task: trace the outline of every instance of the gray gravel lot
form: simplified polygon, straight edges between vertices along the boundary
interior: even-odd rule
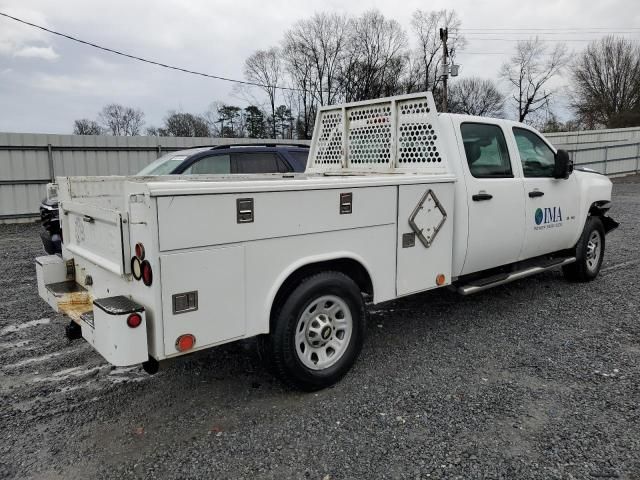
[[[64,317],[54,315],[37,294],[33,258],[41,253],[36,225],[0,225],[0,478],[84,479],[89,478],[300,478],[323,479],[358,478],[543,478],[547,479],[640,478],[640,256],[640,177],[615,182],[612,216],[623,224],[609,236],[602,274],[591,284],[569,284],[558,270],[466,298],[441,290],[390,303],[371,311],[369,335],[360,359],[350,374],[334,388],[309,395],[286,390],[266,371],[250,343],[235,343],[175,362],[153,377],[136,368],[112,368],[82,340],[69,343],[63,336]]]

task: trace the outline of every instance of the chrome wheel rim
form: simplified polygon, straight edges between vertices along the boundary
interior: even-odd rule
[[[597,231],[593,231],[590,235],[587,245],[586,258],[587,268],[592,272],[596,270],[598,266],[602,251],[602,239],[600,233]]]
[[[353,319],[349,308],[345,301],[334,295],[325,295],[311,301],[304,309],[296,325],[295,344],[296,352],[303,365],[312,370],[322,370],[330,367],[340,360],[346,351],[349,344],[353,329]]]

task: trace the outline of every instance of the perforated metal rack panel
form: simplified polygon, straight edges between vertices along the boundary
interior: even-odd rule
[[[391,161],[392,139],[391,116],[391,104],[387,101],[385,104],[351,108],[346,109],[348,117],[348,163],[351,168],[366,167],[381,165],[388,167]]]
[[[411,168],[422,167],[426,170],[433,171],[446,171],[446,167],[443,162],[438,143],[438,135],[436,130],[437,118],[434,105],[427,98],[401,101],[396,103],[398,113],[397,124],[397,140],[396,144],[397,152],[397,168]]]
[[[314,138],[318,137],[314,142],[314,151],[313,162],[316,166],[333,167],[341,167],[343,160],[343,151],[342,147],[343,139],[343,113],[341,108],[336,111],[332,111],[320,112],[317,118],[317,124],[315,128]]]
[[[354,170],[387,171],[395,169],[416,170],[437,173],[447,172],[447,168],[438,137],[438,118],[433,98],[430,92],[392,97],[331,107],[322,107],[318,113],[308,167],[308,171],[328,171],[344,169]]]

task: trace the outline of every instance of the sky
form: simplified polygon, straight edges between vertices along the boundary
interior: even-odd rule
[[[127,0],[96,1],[92,0],[0,0],[0,11],[101,45],[165,63],[220,76],[243,79],[243,62],[253,51],[279,44],[285,31],[297,21],[320,11],[356,14],[378,8],[386,17],[396,19],[409,33],[411,15],[418,7],[424,10],[455,9],[465,29],[514,29],[490,36],[491,31],[467,33],[468,45],[457,57],[461,77],[476,76],[496,79],[500,66],[513,52],[516,38],[526,38],[532,29],[556,29],[539,30],[544,41],[567,40],[568,47],[577,52],[607,29],[621,32],[633,28],[636,32],[620,34],[640,42],[640,3],[636,0],[604,0],[588,3],[581,0],[542,0],[523,2],[500,0],[438,0],[429,2],[414,0],[305,0]],[[105,104],[116,102],[143,110],[147,126],[159,126],[168,110],[202,113],[215,101],[246,106],[247,93],[241,94],[229,83],[168,70],[103,52],[0,17],[0,132],[72,133],[74,119],[94,119]],[[561,91],[554,108],[562,119],[570,115],[561,87],[567,83],[566,75],[555,82]],[[259,89],[252,94],[262,100]]]

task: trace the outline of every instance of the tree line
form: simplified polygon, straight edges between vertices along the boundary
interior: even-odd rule
[[[317,109],[321,106],[431,90],[439,103],[442,96],[443,56],[439,29],[445,27],[450,31],[448,47],[453,60],[466,44],[457,12],[450,10],[425,11],[417,10],[412,14],[409,31],[375,9],[356,16],[334,13],[318,13],[297,22],[285,32],[278,45],[255,51],[244,61],[244,78],[259,87],[238,86],[235,93],[246,99],[247,108],[215,102],[202,114],[169,111],[160,127],[147,127],[145,133],[153,135],[311,139]],[[497,74],[497,80],[475,77],[450,79],[448,94],[449,112],[498,117],[509,116],[546,130],[632,126],[640,124],[640,47],[624,37],[608,36],[592,42],[581,52],[570,52],[565,43],[549,44],[536,37],[516,42],[513,55],[504,62]],[[97,120],[76,120],[74,130],[77,134],[103,132],[115,135],[134,135],[142,133],[144,114],[138,109],[113,104],[106,106],[98,115]],[[553,101],[560,91],[568,97],[575,116],[570,122],[560,123],[554,114]]]
[[[73,133],[77,135],[118,135],[129,136],[146,134],[152,136],[254,138],[268,138],[274,132],[272,138],[293,139],[294,118],[291,112],[284,104],[276,107],[274,116],[267,116],[262,108],[252,104],[244,108],[217,102],[211,105],[207,111],[201,114],[173,111],[167,112],[160,127],[150,126],[144,128],[144,114],[141,110],[117,104],[108,104],[98,113],[96,121],[87,118],[75,120]]]

